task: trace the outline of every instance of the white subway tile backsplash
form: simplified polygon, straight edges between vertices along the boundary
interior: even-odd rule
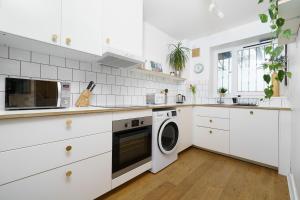
[[[97,74],[97,83],[106,84],[106,74],[98,73]]]
[[[21,65],[21,76],[27,77],[31,77],[40,78],[41,76],[41,65],[36,63],[24,62],[22,60]]]
[[[172,97],[174,101],[176,96],[178,87],[182,87],[182,83],[178,86],[176,82],[172,82],[159,78],[155,78],[151,75],[146,75],[136,71],[123,68],[114,68],[96,63],[89,63],[43,54],[14,48],[6,47],[0,44],[0,111],[4,106],[4,87],[5,77],[19,77],[66,81],[71,83],[71,98],[72,106],[74,106],[81,92],[85,89],[90,81],[97,82],[91,100],[91,104],[100,106],[127,105],[145,105],[145,96],[149,91],[154,92],[159,92],[163,88],[169,88],[170,94],[170,103]]]
[[[96,73],[92,72],[86,72],[86,81],[88,82],[93,81],[95,84],[97,81]]]
[[[72,79],[72,69],[58,67],[58,80],[71,81]]]
[[[73,81],[76,81],[85,82],[85,71],[77,70],[74,69],[73,72]]]
[[[50,56],[48,55],[38,53],[34,52],[32,52],[31,59],[32,62],[44,64],[49,64],[50,62]]]
[[[30,51],[20,50],[22,49],[12,48],[13,47],[9,48],[9,58],[12,59],[26,61],[30,61],[31,56],[31,52]]]
[[[79,69],[79,61],[72,60],[70,59],[66,59],[66,67],[68,68]]]
[[[80,62],[80,70],[91,71],[92,69],[92,64],[90,63],[84,62]]]
[[[65,58],[53,56],[50,56],[50,65],[58,66],[61,67],[65,67],[66,65],[66,63]]]
[[[0,74],[10,75],[19,76],[20,76],[20,61],[12,60],[1,58],[0,59]]]
[[[116,82],[116,81],[115,78],[116,80],[115,76],[111,75],[107,75],[107,84],[115,84]]]
[[[0,57],[4,58],[8,58],[8,48],[9,47],[2,45],[0,47]]]
[[[5,92],[0,92],[0,110],[4,110],[5,106]]]

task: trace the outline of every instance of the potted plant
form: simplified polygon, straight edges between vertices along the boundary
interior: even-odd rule
[[[273,37],[272,43],[264,49],[266,55],[269,57],[263,65],[263,67],[266,71],[263,77],[264,81],[265,81],[267,86],[264,90],[265,98],[269,99],[273,96],[279,96],[279,85],[286,77],[291,79],[292,74],[287,70],[286,66],[287,60],[286,56],[281,56],[284,49],[284,45],[277,45],[275,40],[282,36],[288,39],[290,38],[292,34],[291,29],[282,29],[285,23],[285,19],[279,16],[278,7],[278,0],[269,0],[269,8],[267,14],[260,14],[259,16],[261,23],[269,23],[270,27],[272,31]],[[259,4],[265,1],[263,0],[258,0]]]
[[[190,84],[190,89],[192,93],[193,97],[193,103],[196,103],[196,95],[195,97],[196,93],[196,85]]]
[[[190,49],[188,48],[183,46],[182,42],[178,42],[177,44],[171,44],[169,45],[169,49],[171,49],[171,51],[168,55],[167,58],[169,65],[175,69],[177,76],[180,76],[180,72],[184,69],[189,58]]]
[[[226,88],[222,87],[218,89],[219,96],[219,100],[218,98],[217,103],[221,103],[220,104],[224,103],[224,100],[221,98],[225,97],[226,93],[228,90]]]

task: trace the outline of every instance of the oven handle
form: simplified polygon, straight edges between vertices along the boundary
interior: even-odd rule
[[[61,107],[61,91],[62,87],[61,84],[62,86],[61,82],[57,82],[57,91],[58,95],[57,100],[57,107]]]

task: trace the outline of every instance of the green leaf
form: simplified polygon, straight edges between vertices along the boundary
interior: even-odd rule
[[[273,90],[271,85],[270,87],[269,87],[264,90],[265,94],[265,98],[266,98],[270,99],[273,95]]]
[[[286,20],[282,18],[279,18],[276,20],[276,24],[278,27],[282,27],[284,25],[285,21]]]
[[[263,77],[264,81],[268,84],[269,84],[271,80],[271,76],[269,74],[265,74]]]
[[[277,25],[274,24],[270,26],[272,28],[270,29],[274,29],[273,30],[277,28]]]
[[[270,8],[272,9],[268,9],[269,15],[272,20],[275,20],[277,16],[277,14],[274,8]]]
[[[292,37],[292,33],[291,29],[287,29],[283,31],[283,36],[288,39],[290,39],[291,35]]]
[[[262,23],[267,23],[268,21],[268,16],[265,14],[259,14],[260,19]]]
[[[269,67],[270,66],[266,63],[265,63],[262,65],[264,69],[268,69]]]
[[[258,3],[259,4],[263,2],[265,0],[259,0]]]
[[[286,76],[289,78],[293,77],[292,76],[292,73],[290,72],[286,72]]]
[[[281,83],[283,79],[284,79],[285,73],[283,70],[279,70],[278,73],[278,79]]]
[[[272,55],[273,58],[277,58],[282,52],[284,50],[284,46],[278,46],[273,50]]]
[[[270,54],[273,48],[271,47],[273,46],[269,46],[265,47],[265,52],[266,54]]]

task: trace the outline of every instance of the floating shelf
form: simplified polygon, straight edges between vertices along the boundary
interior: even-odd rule
[[[171,80],[178,81],[184,81],[187,79],[183,78],[174,76],[161,72],[157,72],[145,69],[137,68],[135,70],[142,73],[149,74],[154,76],[161,77]]]

